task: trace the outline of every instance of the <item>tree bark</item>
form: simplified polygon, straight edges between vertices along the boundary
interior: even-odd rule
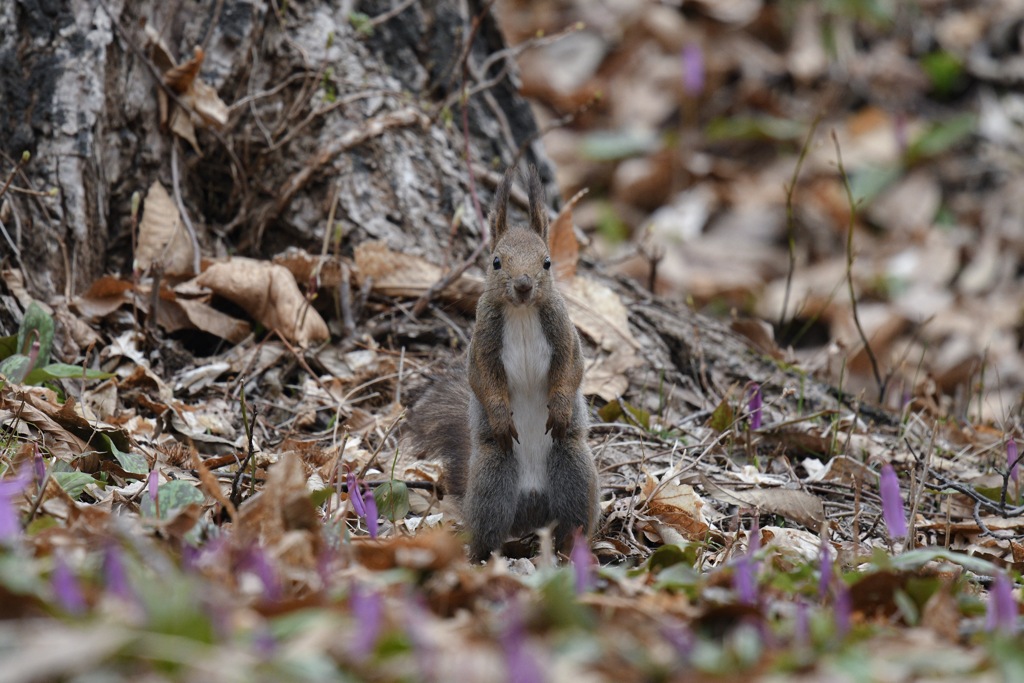
[[[92,0],[20,0],[0,6],[0,131],[5,178],[25,150],[32,154],[3,198],[2,222],[17,249],[4,260],[25,270],[30,293],[42,299],[78,293],[106,271],[130,272],[131,197],[159,179],[169,191],[173,184],[171,145],[179,145],[182,207],[192,218],[205,254],[245,253],[268,256],[295,245],[319,251],[334,197],[345,250],[367,238],[384,239],[390,246],[441,262],[466,256],[485,231],[476,207],[487,207],[495,178],[523,144],[529,159],[551,177],[532,140],[536,124],[510,76],[471,97],[463,120],[461,89],[500,73],[507,64],[499,58],[487,74],[481,72],[483,60],[504,47],[485,3],[445,0],[419,3],[362,2],[286,3],[219,0],[215,2]],[[180,65],[201,45],[206,52],[200,74],[230,107],[230,119],[222,131],[198,130],[199,154],[160,122],[154,52],[147,46],[146,23],[163,39]],[[453,239],[453,216],[459,216],[461,233]],[[409,7],[386,18],[393,4]]]

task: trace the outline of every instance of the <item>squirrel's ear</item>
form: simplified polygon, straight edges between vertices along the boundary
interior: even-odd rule
[[[496,245],[507,230],[507,208],[510,194],[516,171],[516,166],[512,165],[506,171],[497,189],[490,218],[492,233],[492,246]]]
[[[532,163],[529,167],[528,190],[530,222],[531,228],[546,241],[548,236],[548,217],[545,199],[545,193],[536,167]]]

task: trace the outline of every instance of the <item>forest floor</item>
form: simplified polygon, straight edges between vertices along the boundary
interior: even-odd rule
[[[590,190],[555,221],[552,252],[590,354],[587,390],[594,414],[590,442],[602,470],[602,524],[591,544],[578,543],[570,557],[557,557],[543,533],[517,558],[470,565],[435,463],[410,461],[399,437],[409,391],[471,334],[472,271],[422,316],[411,315],[416,300],[444,275],[439,266],[368,243],[327,262],[301,253],[217,264],[160,300],[138,279],[107,276],[73,301],[33,305],[16,270],[4,271],[5,306],[25,312],[19,334],[0,341],[0,681],[507,680],[511,681],[794,680],[799,681],[1024,680],[1018,585],[1024,564],[1024,507],[1017,465],[1021,432],[1024,222],[1019,201],[1024,102],[1014,88],[1024,77],[1020,11],[1010,3],[760,2],[593,2],[507,0],[496,7],[510,43],[518,45],[524,93],[533,99],[564,198]],[[142,203],[139,245],[158,244],[165,259],[177,248],[160,239],[178,215],[174,200],[151,192]],[[49,362],[62,333],[95,351],[83,366]],[[655,336],[693,373],[678,384],[653,364]],[[229,341],[198,349],[184,339],[199,332]],[[354,293],[332,308],[328,293],[343,283]],[[317,280],[325,305],[299,286]]]

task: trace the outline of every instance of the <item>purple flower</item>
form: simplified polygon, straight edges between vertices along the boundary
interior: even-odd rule
[[[34,450],[34,455],[33,464],[34,472],[37,482],[41,485],[46,476],[46,467],[41,452],[37,446]]]
[[[21,526],[18,513],[18,508],[14,501],[22,492],[31,479],[32,473],[29,469],[25,469],[16,477],[0,481],[0,543],[14,542],[21,536]]]
[[[61,555],[56,553],[54,559],[55,564],[51,577],[51,581],[57,603],[66,612],[77,615],[83,613],[86,609],[86,603],[80,587],[76,577]]]
[[[907,537],[908,533],[906,518],[904,513],[898,478],[891,464],[886,463],[882,466],[879,485],[883,511],[883,517],[890,537],[895,539]]]
[[[703,52],[697,43],[688,43],[683,49],[681,56],[683,74],[682,81],[683,89],[686,94],[693,97],[700,95],[705,86],[705,68]]]
[[[835,627],[837,636],[842,638],[849,632],[852,618],[852,598],[849,589],[841,582],[837,593],[833,610]]]
[[[833,574],[833,565],[829,545],[825,539],[822,539],[820,547],[819,580],[818,592],[819,600],[823,603],[826,601],[832,580]]]
[[[367,524],[368,532],[371,539],[376,539],[378,534],[378,511],[373,491],[368,488],[363,495],[363,503],[365,510],[365,517]]]
[[[1000,572],[995,575],[989,594],[986,618],[986,630],[993,632],[998,632],[1013,636],[1016,632],[1018,613],[1018,607],[1012,593],[1012,586],[1010,581],[1004,573]]]
[[[595,584],[594,567],[594,559],[589,547],[589,543],[578,528],[574,534],[574,541],[570,556],[570,561],[573,566],[575,581],[575,592],[579,595],[593,589]]]
[[[796,603],[796,612],[794,621],[793,640],[794,646],[801,649],[806,648],[810,643],[809,610],[807,603],[801,600]]]
[[[747,555],[753,560],[756,553],[760,551],[761,547],[761,535],[759,525],[759,518],[757,514],[755,514],[751,523],[751,528],[748,534],[748,542]]]
[[[384,614],[384,602],[380,593],[372,589],[363,590],[358,584],[353,584],[349,600],[349,606],[357,625],[356,631],[352,643],[353,654],[361,660],[369,657],[376,646],[382,629]]]
[[[366,513],[359,485],[356,479],[354,471],[349,471],[347,478],[347,490],[354,510],[359,517],[365,517]]]
[[[148,494],[156,512],[159,513],[158,500],[158,495],[159,475],[158,470],[154,467],[148,478],[147,486]]]
[[[762,407],[763,403],[761,389],[759,384],[755,382],[751,382],[748,386],[749,399],[748,400],[749,419],[750,429],[754,431],[760,429],[762,422]]]
[[[505,627],[499,637],[503,652],[508,683],[541,683],[544,679],[538,663],[527,647],[526,631],[519,605],[513,602],[506,608],[504,621]]]
[[[111,595],[124,600],[135,600],[136,596],[129,583],[123,562],[120,548],[114,543],[109,543],[106,547],[103,562],[103,573],[107,590]]]
[[[1011,438],[1007,443],[1007,465],[1010,471],[1010,476],[1015,482],[1019,481],[1018,447],[1015,439]]]
[[[263,626],[256,629],[253,634],[252,645],[254,651],[261,660],[270,660],[276,652],[278,643],[270,629],[265,626]]]
[[[753,605],[757,603],[758,596],[756,578],[756,564],[751,557],[744,555],[735,562],[733,568],[733,587],[738,599],[741,604]]]
[[[255,574],[260,580],[264,588],[264,598],[272,602],[278,600],[281,596],[281,587],[275,569],[271,564],[262,549],[257,546],[252,546],[244,555],[240,564],[242,568]]]
[[[663,637],[676,651],[679,655],[685,659],[689,659],[692,654],[694,647],[694,638],[693,634],[687,626],[681,621],[673,619],[662,626],[661,633]]]

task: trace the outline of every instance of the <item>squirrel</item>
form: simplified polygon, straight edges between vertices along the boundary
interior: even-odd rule
[[[510,166],[498,187],[490,218],[493,248],[484,289],[476,309],[476,324],[465,359],[445,372],[411,407],[408,423],[417,452],[441,460],[446,491],[460,498],[461,516],[470,536],[470,556],[473,561],[484,561],[506,541],[553,523],[555,548],[567,555],[578,529],[589,539],[599,517],[597,469],[587,441],[589,421],[581,386],[584,364],[580,337],[569,316],[565,301],[555,288],[547,243],[548,221],[543,188],[536,167],[530,166],[528,179],[529,221],[525,224],[508,224],[507,207],[516,169]]]

